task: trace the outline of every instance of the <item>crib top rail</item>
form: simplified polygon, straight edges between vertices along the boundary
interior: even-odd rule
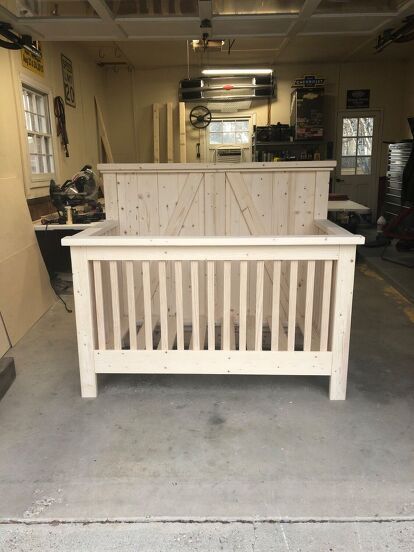
[[[108,173],[130,173],[143,172],[147,173],[196,172],[217,172],[217,170],[228,172],[253,171],[268,172],[274,172],[279,171],[288,172],[304,170],[331,171],[336,167],[337,162],[332,160],[316,161],[310,161],[266,162],[236,163],[238,164],[210,163],[206,164],[198,163],[123,163],[101,164],[97,166],[98,170],[103,174]]]
[[[107,235],[117,227],[117,221],[106,220],[91,228],[72,236],[62,238],[62,245],[73,247],[119,247],[151,249],[156,254],[159,249],[166,248],[171,249],[178,248],[182,251],[187,249],[192,250],[197,249],[199,255],[212,249],[232,248],[239,253],[241,249],[246,248],[252,249],[257,248],[262,250],[282,246],[288,249],[287,245],[296,248],[302,246],[322,246],[355,245],[364,243],[365,237],[358,235],[354,235],[328,220],[315,220],[315,230],[322,233],[311,235],[275,236],[249,236],[245,237],[223,236],[133,236]]]

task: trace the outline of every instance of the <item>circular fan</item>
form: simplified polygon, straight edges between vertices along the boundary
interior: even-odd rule
[[[205,128],[209,125],[212,119],[212,115],[210,110],[204,106],[196,106],[191,110],[190,115],[190,121],[192,125],[196,128],[200,129]]]

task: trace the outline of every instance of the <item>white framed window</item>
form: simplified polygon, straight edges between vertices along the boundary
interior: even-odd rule
[[[254,116],[230,114],[225,116],[224,115],[213,118],[207,129],[205,140],[206,148],[206,158],[208,162],[222,162],[226,163],[235,162],[250,162],[252,153],[252,121]]]
[[[210,146],[231,145],[238,146],[250,144],[251,140],[250,122],[248,118],[225,118],[221,119],[213,119],[208,128],[209,130],[208,142]]]
[[[25,128],[26,128],[31,175],[35,177],[54,174],[55,170],[55,166],[53,153],[51,125],[49,107],[49,101],[48,94],[23,83],[22,88]]]
[[[342,143],[341,166],[341,175],[371,175],[372,171],[373,137],[374,133],[374,117],[344,117],[342,125]]]

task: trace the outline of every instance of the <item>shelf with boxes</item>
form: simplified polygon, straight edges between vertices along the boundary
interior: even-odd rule
[[[256,161],[295,161],[324,160],[332,159],[333,147],[332,142],[320,140],[293,140],[293,129],[287,125],[282,125],[281,124],[255,128],[252,142],[253,158]]]

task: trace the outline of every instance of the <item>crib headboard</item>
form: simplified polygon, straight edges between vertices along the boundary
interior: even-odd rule
[[[308,234],[313,232],[313,220],[327,218],[329,179],[330,173],[336,165],[335,161],[222,164],[102,164],[97,167],[103,175],[107,219],[119,220],[120,232],[127,235],[172,235],[222,236]]]

